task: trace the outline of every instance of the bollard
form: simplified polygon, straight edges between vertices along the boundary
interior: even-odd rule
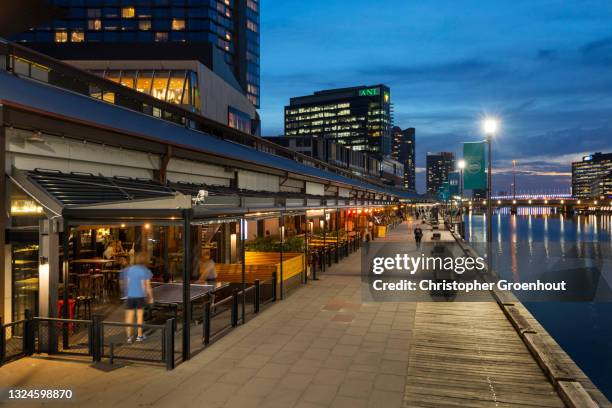
[[[255,314],[259,313],[260,305],[260,281],[261,280],[257,279],[254,282],[255,287],[254,306],[254,312]]]
[[[171,370],[175,367],[174,352],[174,341],[175,319],[171,318],[166,320],[164,332],[165,336],[164,343],[165,341],[165,347],[164,347],[166,355],[165,354],[166,366],[166,370]]]
[[[30,310],[26,309],[24,312],[24,317],[23,340],[23,351],[25,356],[33,355],[33,346],[34,342],[32,338],[33,334],[33,330],[32,324],[33,326],[32,314]]]
[[[93,338],[89,340],[92,344],[92,356],[94,362],[100,362],[102,357],[103,339],[103,328],[100,315],[94,315],[92,318],[93,334]]]
[[[204,305],[203,328],[203,341],[206,346],[210,343],[210,338],[211,316],[211,303],[209,299]]]
[[[318,280],[316,276],[317,271],[317,267],[318,259],[316,252],[313,252],[312,257],[312,280],[314,281]]]
[[[272,301],[275,302],[277,301],[277,273],[275,270],[272,275]]]
[[[236,327],[238,323],[238,289],[234,289],[232,296],[231,320],[231,325],[232,327]]]

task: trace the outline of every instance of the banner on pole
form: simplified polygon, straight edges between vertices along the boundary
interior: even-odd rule
[[[485,142],[465,142],[463,145],[463,159],[465,160],[464,179],[464,189],[468,189],[472,190],[477,189],[486,189],[485,158]]]
[[[460,194],[460,173],[458,172],[449,172],[448,176],[449,186],[449,194],[451,198]]]

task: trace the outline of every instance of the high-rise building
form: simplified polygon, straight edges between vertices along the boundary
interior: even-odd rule
[[[373,85],[318,91],[311,95],[291,98],[289,105],[285,107],[285,136],[305,136],[315,138],[335,139],[339,144],[346,145],[354,150],[365,151],[380,158],[391,154],[391,124],[390,91],[386,85]]]
[[[96,0],[69,1],[65,0],[49,0],[50,3],[65,10],[66,14],[11,38],[33,49],[169,102],[192,108],[205,116],[241,130],[250,131],[259,127],[256,109],[259,105],[260,92],[259,81],[259,0],[224,0],[172,1],[140,0],[136,1]]]
[[[426,181],[427,193],[435,195],[444,182],[448,181],[448,173],[455,170],[455,164],[454,153],[450,152],[428,152],[426,159]]]
[[[393,142],[392,149],[392,157],[404,165],[403,186],[404,188],[411,191],[416,191],[415,162],[415,128],[407,128],[403,130],[399,127],[395,126],[392,131]]]
[[[612,153],[604,153],[598,152],[591,155],[583,157],[581,161],[572,163],[572,196],[578,198],[588,198],[596,196],[607,195],[612,194],[612,191],[608,191],[606,186],[611,184],[607,181],[612,170]]]

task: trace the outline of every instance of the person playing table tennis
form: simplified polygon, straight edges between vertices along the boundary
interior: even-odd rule
[[[130,345],[134,341],[132,324],[134,320],[134,314],[138,323],[136,342],[144,341],[146,337],[143,332],[142,325],[144,321],[144,308],[147,303],[153,303],[153,293],[151,283],[152,273],[146,265],[147,261],[147,255],[141,252],[136,254],[134,264],[129,266],[122,271],[122,280],[127,301],[125,315],[125,322],[129,324],[126,328],[127,336],[127,340]]]

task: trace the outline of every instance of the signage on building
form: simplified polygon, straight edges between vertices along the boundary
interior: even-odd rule
[[[359,92],[359,96],[376,96],[380,95],[380,88],[368,88],[366,89],[360,89]]]

